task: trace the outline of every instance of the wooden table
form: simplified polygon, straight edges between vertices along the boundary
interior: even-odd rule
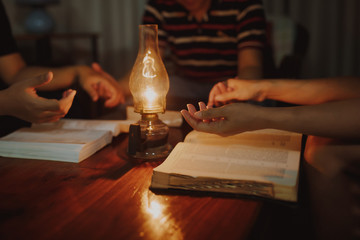
[[[156,194],[149,189],[153,167],[157,165],[162,161],[140,163],[132,160],[126,154],[128,136],[124,134],[114,139],[112,143],[91,157],[78,164],[49,161],[0,158],[0,239],[243,239],[248,236],[262,206],[261,202],[255,200],[204,195],[172,194],[164,195]],[[183,133],[181,129],[171,129],[169,142],[173,145],[183,140]]]

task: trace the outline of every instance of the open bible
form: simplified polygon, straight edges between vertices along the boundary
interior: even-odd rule
[[[48,160],[71,162],[79,162],[85,159],[111,142],[113,136],[117,136],[122,132],[128,132],[128,128],[131,121],[127,120],[91,120],[69,119],[63,119],[55,123],[34,124],[29,128],[22,128],[6,136],[0,138],[0,156],[9,157]]]
[[[163,163],[154,169],[151,184],[151,189],[180,189],[196,191],[218,192],[251,195],[293,202],[297,201],[299,170],[302,134],[270,129],[247,132],[227,137],[222,137],[218,135],[193,131],[188,134],[183,142],[177,144],[171,153]]]

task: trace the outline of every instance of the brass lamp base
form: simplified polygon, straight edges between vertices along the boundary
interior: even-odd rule
[[[138,123],[130,125],[129,136],[128,154],[135,158],[140,158],[146,160],[150,160],[167,157],[172,150],[172,146],[168,142],[168,138],[169,130],[168,126],[159,119],[157,114],[143,114],[141,119]]]

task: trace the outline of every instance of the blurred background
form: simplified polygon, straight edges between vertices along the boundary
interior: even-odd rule
[[[3,0],[13,29],[13,33],[26,60],[31,64],[36,64],[39,60],[54,65],[70,64],[74,63],[83,64],[88,64],[96,60],[110,73],[119,78],[131,68],[136,57],[138,46],[138,26],[140,22],[146,0],[44,0],[44,8],[53,18],[55,25],[50,40],[45,41],[35,34],[29,34],[24,25],[25,20],[30,12],[34,10],[36,4],[26,4],[26,0]],[[360,0],[263,0],[271,32],[271,43],[274,47],[274,58],[277,65],[281,64],[281,59],[289,54],[300,55],[301,60],[298,77],[321,77],[351,75],[360,77]],[[42,0],[27,0],[30,2],[37,2]],[[43,54],[49,50],[52,54]],[[299,47],[295,52],[294,47]]]

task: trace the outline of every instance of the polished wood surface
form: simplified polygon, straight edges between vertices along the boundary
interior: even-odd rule
[[[0,158],[0,239],[245,239],[249,234],[261,208],[261,202],[255,200],[195,194],[156,194],[149,189],[153,168],[162,162],[137,162],[127,156],[126,152],[128,137],[125,133],[116,138],[111,144],[79,164],[48,161],[4,158]],[[170,136],[170,143],[174,145],[183,139],[183,132],[179,129],[171,129]]]

